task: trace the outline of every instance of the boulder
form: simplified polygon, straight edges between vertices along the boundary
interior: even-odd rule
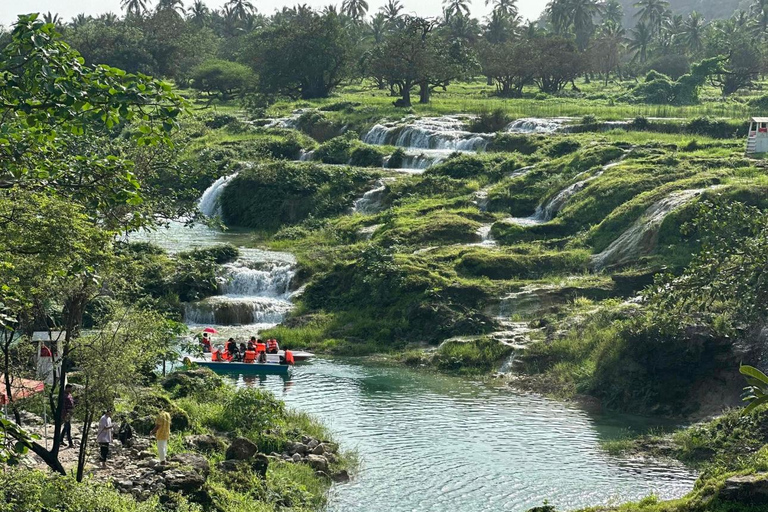
[[[240,470],[239,466],[241,465],[240,461],[232,460],[225,460],[220,463],[218,467],[220,471],[227,472],[234,472]]]
[[[726,480],[719,494],[719,498],[723,501],[732,502],[750,506],[755,505],[768,505],[768,473],[756,473],[758,474],[732,476]]]
[[[328,472],[328,463],[327,459],[322,456],[318,455],[311,454],[306,457],[306,462],[316,471]]]
[[[298,454],[301,455],[306,455],[310,450],[308,446],[303,443],[294,443],[289,446],[287,452],[290,455]]]
[[[302,461],[302,458],[300,454],[296,453],[292,456],[292,461],[297,463]]]
[[[323,444],[318,444],[317,446],[313,448],[312,453],[312,454],[317,455],[323,455],[325,452],[325,448]]]
[[[269,464],[269,459],[266,455],[262,454],[257,454],[251,462],[251,468],[253,472],[257,474],[263,478],[266,478],[266,476]]]
[[[229,460],[245,460],[251,457],[257,453],[258,449],[257,445],[243,437],[238,437],[234,439],[232,443],[226,451],[225,458]]]
[[[318,440],[314,439],[311,439],[307,445],[309,449],[313,449],[320,444]]]
[[[335,482],[340,483],[347,482],[350,480],[350,476],[346,470],[342,470],[332,475],[331,479]]]
[[[184,437],[184,443],[188,448],[207,453],[215,452],[223,450],[225,445],[221,439],[209,434],[205,434],[203,435],[192,435]]]
[[[191,453],[182,453],[175,455],[169,459],[170,462],[177,463],[182,466],[192,468],[202,476],[207,477],[210,471],[210,465],[207,459],[199,454]]]
[[[192,493],[201,489],[205,483],[205,478],[195,470],[177,470],[166,473],[165,482],[165,486],[169,491],[185,493]]]

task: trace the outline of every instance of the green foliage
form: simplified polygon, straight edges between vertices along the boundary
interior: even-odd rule
[[[526,252],[519,254],[509,253],[509,254],[472,251],[462,256],[457,265],[457,270],[478,277],[483,276],[493,279],[511,279],[515,278],[532,279],[554,273],[566,273],[570,274],[586,271],[589,257],[585,251],[566,251],[549,253],[536,251]]]
[[[486,373],[498,368],[503,359],[511,354],[512,348],[490,338],[481,338],[477,340],[464,342],[456,341],[447,342],[441,345],[432,358],[432,364],[444,371],[455,372],[466,375]]]
[[[192,71],[192,87],[208,94],[216,93],[225,98],[237,94],[242,94],[255,82],[255,77],[250,68],[241,64],[219,59],[211,59],[202,63]]]
[[[167,509],[159,501],[157,496],[143,502],[137,502],[131,496],[120,493],[108,485],[91,480],[79,483],[69,476],[56,476],[35,470],[15,469],[1,472],[0,477],[0,510],[11,512],[15,511],[44,512],[54,509],[63,510],[97,510],[107,512],[161,512]],[[191,512],[199,509],[180,497],[176,499],[175,510],[182,512]]]
[[[221,200],[224,220],[230,225],[256,228],[266,230],[273,230],[283,225],[295,224],[311,216],[317,218],[339,214],[351,206],[353,200],[373,176],[362,171],[349,168],[331,168],[313,164],[303,164],[283,162],[275,162],[256,165],[241,172],[224,190]]]

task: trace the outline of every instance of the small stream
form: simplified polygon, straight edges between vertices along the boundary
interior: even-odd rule
[[[289,406],[308,413],[325,423],[346,449],[356,449],[361,460],[360,470],[350,483],[333,486],[328,510],[381,512],[439,511],[466,512],[506,510],[520,512],[541,504],[546,499],[560,510],[624,502],[655,494],[662,499],[677,498],[690,491],[696,475],[677,464],[610,456],[600,446],[600,440],[615,438],[630,428],[639,433],[652,426],[642,420],[620,417],[593,417],[582,411],[542,397],[496,388],[475,381],[357,359],[321,359],[296,366],[289,382],[277,377],[238,377],[239,386],[262,386],[271,390]]]

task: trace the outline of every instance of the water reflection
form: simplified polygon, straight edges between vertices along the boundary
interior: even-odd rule
[[[335,486],[331,492],[330,511],[404,512],[413,510],[466,512],[500,510],[523,511],[547,500],[559,508],[566,509],[626,501],[654,494],[664,499],[678,497],[691,490],[695,475],[679,465],[609,455],[600,448],[599,440],[615,437],[629,427],[637,431],[649,428],[645,420],[619,417],[600,418],[535,395],[518,394],[461,379],[350,360],[318,360],[297,366],[290,380],[274,376],[237,378],[239,386],[260,386],[271,390],[291,407],[317,417],[329,426],[346,448],[357,449],[362,460],[361,471],[349,484]]]

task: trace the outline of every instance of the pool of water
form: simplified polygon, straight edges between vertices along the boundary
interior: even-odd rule
[[[350,483],[335,485],[329,495],[329,511],[381,512],[439,511],[466,512],[507,510],[521,512],[547,501],[562,510],[608,504],[616,504],[654,494],[663,499],[679,497],[691,490],[696,475],[676,463],[610,456],[600,448],[600,440],[614,438],[628,428],[640,430],[650,427],[646,422],[617,417],[593,417],[578,409],[534,395],[517,393],[478,382],[353,359],[318,359],[296,367],[290,381],[275,377],[238,377],[239,386],[262,386],[275,392],[290,407],[312,414],[326,424],[345,449],[357,449],[361,462],[360,469]]]

